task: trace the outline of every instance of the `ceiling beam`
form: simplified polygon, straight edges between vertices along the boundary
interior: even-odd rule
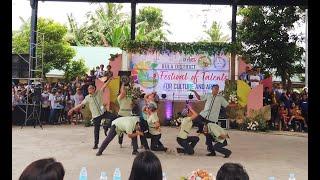
[[[42,0],[45,1],[51,1],[72,2],[88,2],[92,3],[97,2],[104,3],[102,2],[109,3],[133,3],[131,2],[140,3],[156,3],[163,4],[161,3],[168,4],[198,4],[219,5],[231,5],[233,4],[233,0]],[[305,0],[238,0],[237,5],[242,5],[263,6],[306,6],[307,8],[308,2],[309,1]]]

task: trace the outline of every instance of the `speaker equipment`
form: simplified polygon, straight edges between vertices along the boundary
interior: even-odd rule
[[[34,89],[33,97],[33,101],[37,103],[41,102],[41,95],[42,91],[41,93],[42,89],[42,88],[38,86],[37,85]]]
[[[29,76],[29,54],[12,54],[12,78],[28,78]]]

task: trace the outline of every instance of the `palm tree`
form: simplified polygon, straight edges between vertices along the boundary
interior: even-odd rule
[[[209,37],[210,38],[209,41],[214,42],[225,42],[229,41],[230,38],[226,35],[225,34],[225,37],[221,31],[221,25],[219,24],[215,21],[213,21],[211,26],[209,30],[204,31]]]

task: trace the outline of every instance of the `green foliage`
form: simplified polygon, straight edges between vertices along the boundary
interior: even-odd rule
[[[222,31],[221,33],[221,25],[219,24],[215,21],[213,21],[211,26],[209,30],[204,31],[209,37],[209,41],[212,42],[225,42],[229,41],[230,38],[226,35],[223,35]]]
[[[204,53],[209,55],[213,55],[222,52],[222,51],[226,53],[237,52],[240,48],[239,44],[225,43],[219,42],[207,43],[209,42],[187,43],[165,42],[158,41],[156,42],[140,41],[130,41],[123,43],[121,46],[122,49],[128,52],[135,53],[145,54],[148,52],[157,52],[164,53],[177,52],[191,55],[196,54],[200,54]]]
[[[66,64],[75,56],[75,52],[70,46],[70,45],[64,38],[67,32],[67,28],[59,23],[55,22],[51,19],[39,18],[38,23],[37,31],[39,32],[38,40],[38,44],[43,44],[43,48],[38,46],[37,55],[39,56],[42,50],[43,50],[43,72],[44,74],[48,72],[53,69],[64,70]],[[19,31],[14,32],[12,38],[12,52],[21,54],[25,53],[29,54],[29,50],[30,44],[29,46],[30,32],[30,21],[24,21],[24,22]],[[44,33],[44,41],[43,43],[41,38],[40,33]]]
[[[294,24],[299,22],[303,16],[301,7],[289,7],[277,6],[271,7],[253,6],[251,7],[241,8],[239,11],[239,15],[243,17],[243,21],[239,25],[237,31],[238,42],[239,41],[243,42],[243,48],[242,50],[245,57],[256,66],[259,66],[263,69],[270,72],[275,69],[276,71],[276,75],[282,77],[282,84],[284,85],[288,84],[290,89],[291,82],[290,79],[293,75],[305,72],[302,65],[301,65],[303,61],[302,56],[304,49],[296,44],[303,39],[301,36],[293,33]]]
[[[106,46],[119,47],[123,43],[131,39],[131,34],[130,21],[129,17],[125,14],[121,12],[123,5],[119,4],[112,3],[108,3],[104,6],[100,6],[96,11],[87,13],[87,20],[84,24],[80,26],[72,15],[68,15],[69,25],[68,40],[72,45],[79,46]],[[137,17],[136,32],[136,40],[143,41],[155,41],[166,40],[166,35],[162,29],[163,26],[168,23],[163,21],[163,17],[161,9],[150,7],[146,7],[141,10]]]
[[[85,61],[82,59],[81,59],[77,61],[74,60],[66,64],[65,73],[65,80],[68,81],[75,79],[78,75],[79,76],[81,77],[85,75],[88,70],[88,69],[85,65]]]
[[[147,40],[160,40],[158,41],[164,40],[166,41],[167,39],[165,37],[165,32],[162,30],[160,29],[165,25],[170,25],[166,22],[164,22],[162,12],[162,10],[158,8],[149,6],[147,7],[145,7],[139,10],[139,14],[137,16],[137,23],[140,24],[138,23],[144,22],[145,24],[140,28],[144,28],[144,34],[148,35],[146,39]]]

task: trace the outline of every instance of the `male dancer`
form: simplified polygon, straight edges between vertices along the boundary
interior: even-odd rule
[[[197,143],[198,143],[199,139],[199,137],[195,136],[188,136],[192,128],[193,122],[192,122],[198,115],[192,108],[189,104],[188,107],[188,109],[183,109],[185,110],[181,112],[183,116],[188,115],[187,117],[183,118],[182,122],[181,122],[179,134],[178,133],[177,140],[178,144],[182,146],[184,148],[177,148],[177,152],[179,153],[183,153],[191,155],[195,154],[194,153],[194,148]]]
[[[95,85],[89,85],[88,90],[89,95],[87,95],[83,101],[80,104],[69,110],[68,115],[72,115],[73,111],[77,110],[85,105],[88,105],[91,112],[93,118],[94,128],[94,145],[93,149],[97,149],[98,147],[99,140],[99,136],[101,120],[104,118],[106,118],[112,121],[117,118],[117,115],[113,114],[109,112],[109,109],[106,110],[103,104],[103,93],[105,89],[110,82],[112,78],[110,78],[102,87],[101,89],[96,91],[96,89]],[[109,127],[106,127],[105,131],[107,131]]]
[[[108,134],[95,156],[99,156],[103,154],[102,153],[117,134],[120,135],[124,133],[128,135],[128,137],[132,139],[133,150],[132,154],[134,155],[138,154],[138,150],[137,152],[138,147],[137,140],[137,136],[144,136],[143,132],[141,132],[140,127],[139,120],[139,116],[129,116],[125,117],[120,117],[112,121],[112,125]]]
[[[231,154],[233,152],[223,147],[228,145],[227,140],[227,138],[230,138],[228,134],[228,133],[225,132],[223,128],[222,128],[218,125],[214,123],[208,123],[208,124],[204,126],[204,132],[206,135],[206,137],[209,137],[208,145],[210,153],[206,155],[209,156],[214,156],[216,155],[215,151],[219,152],[225,155],[224,158],[228,158]],[[216,141],[215,145],[211,145],[214,140]]]

